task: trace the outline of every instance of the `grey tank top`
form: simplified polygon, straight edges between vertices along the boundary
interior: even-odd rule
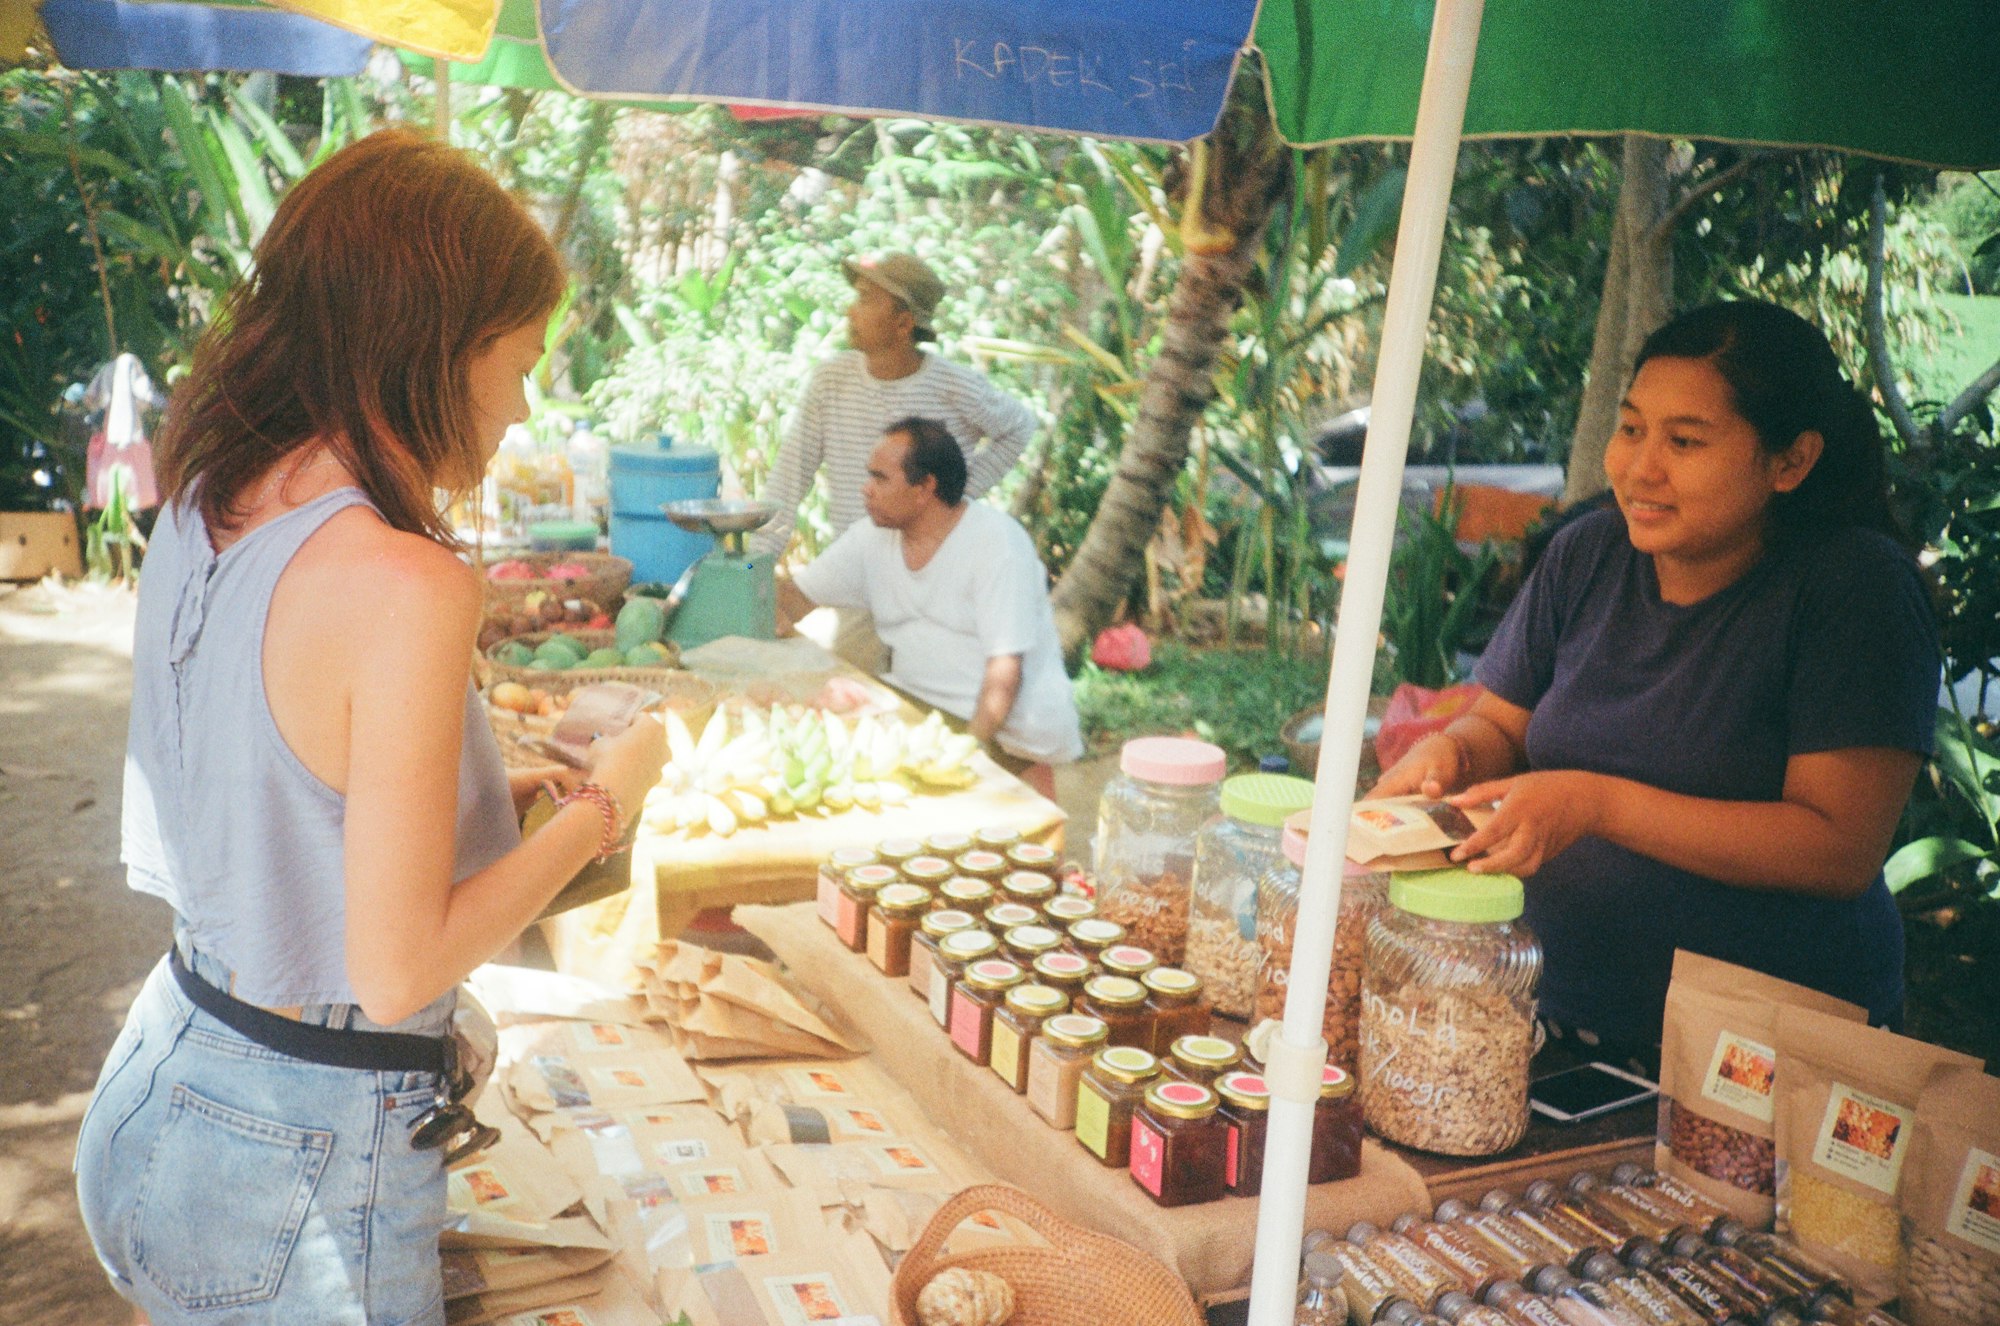
[[[122,853],[131,887],[169,902],[192,943],[230,969],[237,998],[267,1006],[355,1003],[345,966],[344,798],[304,767],[282,737],[269,708],[262,672],[262,645],[273,589],[295,553],[331,516],[369,500],[359,489],[344,486],[261,525],[217,555],[197,510],[182,503],[163,508],[150,541],[137,602],[133,694],[124,781]],[[485,868],[520,842],[501,754],[469,679],[459,766],[454,882]]]

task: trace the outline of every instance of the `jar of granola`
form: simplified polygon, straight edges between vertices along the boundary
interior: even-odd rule
[[[1388,873],[1364,871],[1349,861],[1344,867],[1322,1028],[1331,1062],[1352,1072],[1358,1068],[1358,1045],[1362,974],[1369,921],[1387,905]],[[1290,818],[1281,841],[1283,858],[1259,881],[1257,934],[1260,957],[1258,987],[1250,1022],[1282,1018],[1288,989],[1301,874],[1306,848],[1306,812]]]
[[[1202,826],[1218,812],[1220,783],[1227,766],[1223,750],[1209,743],[1174,737],[1146,737],[1127,742],[1121,753],[1120,772],[1107,786],[1100,800],[1093,866],[1100,916],[1125,926],[1132,940],[1174,963],[1183,957],[1196,839]]]
[[[1247,1018],[1252,1011],[1262,957],[1257,938],[1258,883],[1283,861],[1281,837],[1287,817],[1310,808],[1314,785],[1304,778],[1262,773],[1235,776],[1221,783],[1220,812],[1203,827],[1197,839],[1184,966],[1203,979],[1216,1010],[1234,1018]]]

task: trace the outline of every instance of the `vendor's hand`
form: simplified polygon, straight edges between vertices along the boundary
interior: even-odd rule
[[[661,778],[667,754],[664,728],[659,720],[642,713],[622,732],[594,741],[590,748],[589,781],[604,787],[615,796],[628,819],[637,814],[646,794]]]
[[[553,784],[562,795],[571,792],[584,780],[583,772],[558,764],[549,764],[540,766],[510,770],[508,775],[510,791],[517,820],[524,816],[545,783]]]
[[[1579,771],[1551,771],[1522,774],[1476,784],[1447,799],[1461,808],[1497,802],[1492,820],[1451,851],[1451,859],[1475,873],[1502,873],[1528,877],[1580,838],[1596,833],[1610,781],[1603,776]]]
[[[1366,794],[1366,800],[1414,794],[1433,799],[1441,798],[1454,789],[1469,773],[1465,748],[1458,739],[1444,732],[1435,732],[1423,738],[1386,772]]]

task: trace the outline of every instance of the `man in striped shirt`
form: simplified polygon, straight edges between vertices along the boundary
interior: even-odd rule
[[[834,538],[866,515],[862,495],[870,456],[891,423],[913,416],[939,420],[964,450],[968,473],[966,496],[978,499],[1018,461],[1037,424],[1032,412],[973,368],[948,361],[919,347],[935,338],[932,319],[945,292],[943,283],[925,263],[908,253],[843,262],[843,269],[856,292],[847,314],[852,349],[822,362],[815,369],[760,496],[780,508],[778,516],[752,539],[753,550],[779,552],[789,542],[801,503],[823,469]],[[834,651],[872,674],[886,666],[886,655],[865,610],[841,610]]]

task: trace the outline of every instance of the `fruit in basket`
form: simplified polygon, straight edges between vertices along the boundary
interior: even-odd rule
[[[616,668],[624,666],[625,662],[624,654],[618,648],[607,646],[592,650],[585,658],[580,666],[593,669]]]
[[[628,649],[624,657],[624,665],[629,667],[652,668],[672,667],[675,661],[673,653],[664,645],[656,641],[649,641]]]
[[[495,581],[507,581],[530,580],[539,578],[533,565],[520,559],[510,559],[490,565],[486,570],[487,579]]]
[[[644,643],[657,642],[664,632],[666,621],[664,606],[660,601],[647,598],[629,599],[617,616],[615,628],[617,644],[623,650],[630,650]]]
[[[501,682],[492,688],[488,699],[495,707],[523,714],[534,712],[537,707],[537,700],[534,694],[528,687],[516,682]]]
[[[545,579],[568,581],[586,579],[593,573],[588,565],[578,562],[571,561],[557,563],[549,567],[543,575]]]
[[[494,652],[493,657],[496,662],[511,667],[527,667],[535,657],[534,648],[519,640],[508,640]]]
[[[1015,1312],[1015,1298],[1009,1282],[993,1272],[952,1266],[937,1273],[919,1291],[916,1303],[917,1317],[922,1326],[1003,1326]]]

